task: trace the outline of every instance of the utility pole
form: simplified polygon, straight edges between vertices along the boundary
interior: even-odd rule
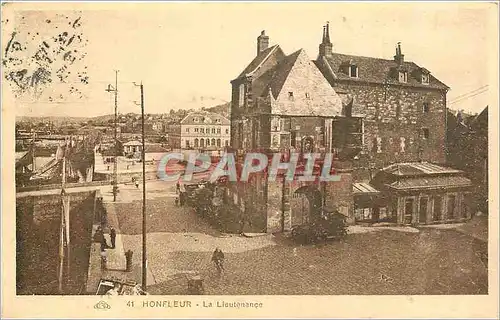
[[[114,92],[114,98],[115,96],[114,103],[114,141],[115,145],[114,146],[115,150],[114,154],[113,179],[113,201],[116,202],[116,198],[118,191],[117,181],[118,177],[118,163],[117,165],[118,158],[118,154],[117,131],[117,105],[118,107],[117,101],[118,89],[117,85],[118,81],[118,70],[115,70],[115,86],[108,84],[107,92]]]
[[[142,219],[143,217],[142,226],[142,290],[146,292],[147,280],[147,266],[146,233],[146,182],[145,159],[145,122],[144,99],[144,91],[142,81],[140,85],[135,84],[133,85],[140,86],[141,98],[140,107],[141,105],[142,139],[142,170],[143,190]]]
[[[32,159],[32,172],[34,173],[36,170],[36,159],[35,144],[36,134],[34,130],[33,129],[32,136],[32,155],[31,153]]]
[[[60,294],[63,294],[63,286],[64,264],[64,260],[65,256],[64,252],[65,220],[65,209],[64,205],[66,176],[66,150],[68,146],[66,141],[66,145],[64,146],[62,162],[62,170],[61,191],[62,207],[61,216],[59,238],[60,236],[59,251],[59,256],[58,281],[58,290]]]

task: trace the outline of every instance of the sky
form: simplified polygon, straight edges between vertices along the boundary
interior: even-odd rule
[[[330,21],[330,35],[335,52],[392,59],[397,41],[401,42],[405,60],[414,62],[430,70],[432,74],[451,88],[448,94],[449,107],[478,113],[487,105],[497,105],[493,92],[498,85],[498,29],[496,5],[484,3],[442,3],[160,3],[114,3],[101,4],[81,3],[73,5],[37,3],[37,11],[31,11],[33,4],[16,3],[4,8],[2,19],[2,44],[4,51],[13,29],[20,43],[28,43],[26,53],[31,55],[39,43],[65,31],[81,35],[82,41],[77,44],[81,59],[66,67],[72,72],[66,83],[54,81],[41,89],[37,95],[31,92],[15,98],[16,115],[35,116],[94,116],[113,113],[113,95],[104,90],[115,81],[115,70],[119,70],[118,77],[118,109],[120,113],[139,112],[140,90],[133,82],[143,83],[146,113],[164,113],[171,109],[208,107],[230,100],[231,82],[256,55],[256,38],[264,29],[270,38],[270,45],[279,44],[287,54],[303,48],[312,60],[316,58],[324,24]],[[88,78],[88,85],[80,82],[83,72]],[[3,86],[3,93],[12,94],[8,86]],[[80,17],[78,28],[73,24]],[[60,57],[59,61],[63,65],[67,62]]]

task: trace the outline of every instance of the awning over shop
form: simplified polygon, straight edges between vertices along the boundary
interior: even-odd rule
[[[374,188],[374,187],[367,183],[354,183],[353,186],[353,192],[354,196],[367,195],[375,195],[380,193],[379,191]]]
[[[461,176],[428,176],[426,177],[421,177],[407,178],[396,181],[387,185],[390,188],[396,190],[404,190],[427,189],[437,189],[441,188],[446,189],[451,188],[455,188],[472,187],[472,182],[465,177]]]

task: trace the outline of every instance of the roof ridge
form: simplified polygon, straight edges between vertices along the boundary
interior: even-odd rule
[[[397,62],[392,59],[383,58],[379,57],[373,57],[362,55],[349,54],[343,53],[333,52],[332,54],[340,55],[345,56],[355,57],[369,59],[374,59],[381,60],[389,62],[393,62],[397,64]],[[402,63],[412,63],[416,65],[415,62],[411,61],[406,61],[406,60]]]
[[[221,114],[214,112],[203,110],[198,110],[191,112],[184,117],[181,121],[180,124],[186,124],[187,120],[189,120],[190,117],[198,115],[208,117],[212,120],[220,119],[221,124],[225,122],[231,122],[228,118]]]
[[[413,61],[408,60],[403,62],[402,66],[408,69],[413,75],[409,77],[407,82],[402,83],[392,74],[393,70],[398,67],[398,63],[391,59],[333,52],[330,56],[319,56],[316,60],[318,63],[318,67],[322,68],[322,72],[330,73],[326,64],[322,62],[324,57],[328,62],[331,68],[336,74],[339,80],[351,80],[381,84],[385,83],[392,84],[401,84],[405,86],[434,88],[447,90],[450,88],[440,80],[427,69]],[[350,77],[347,71],[337,70],[346,66],[342,66],[348,60],[352,60],[358,67],[360,71],[358,77]],[[422,83],[416,72],[426,69],[429,74],[429,83]]]
[[[334,79],[338,78],[337,77],[334,71],[333,70],[333,69],[328,61],[325,56],[323,56],[321,57],[323,62],[326,66],[329,72],[330,72]]]
[[[244,75],[246,76],[251,75],[257,71],[262,65],[279,46],[280,45],[276,44],[268,48],[269,51],[259,64],[252,70],[249,72],[242,74],[240,74],[240,78],[243,74]],[[258,58],[260,54],[256,57],[257,58]]]
[[[276,99],[291,71],[301,53],[306,51],[302,48],[284,57],[276,66],[271,69],[274,70],[268,86],[271,87],[274,81],[280,80],[274,87],[274,91],[277,91],[272,93],[275,99]],[[282,67],[286,71],[282,74],[278,73]],[[281,76],[280,79],[278,79],[278,76]]]

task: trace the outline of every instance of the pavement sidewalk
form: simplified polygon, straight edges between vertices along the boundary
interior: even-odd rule
[[[140,252],[134,252],[132,258],[132,268],[131,272],[126,272],[126,261],[125,252],[131,248],[124,247],[123,236],[120,230],[117,214],[115,207],[115,203],[112,202],[112,199],[103,199],[104,207],[107,213],[107,221],[108,223],[105,229],[105,237],[109,246],[111,243],[109,231],[112,226],[116,231],[115,248],[109,248],[106,250],[107,254],[107,269],[114,273],[118,271],[123,273],[122,277],[126,276],[127,279],[136,281],[138,283],[142,283],[142,260]],[[147,267],[147,284],[155,284],[156,282],[152,273],[149,267]],[[125,199],[120,199],[120,194],[118,194],[117,200],[121,202]]]

